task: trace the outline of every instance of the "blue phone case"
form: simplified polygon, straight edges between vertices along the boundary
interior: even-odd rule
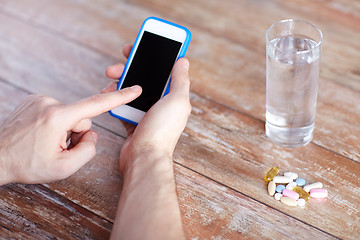
[[[191,39],[192,36],[190,31],[186,28],[180,25],[170,22],[166,20],[155,17],[150,17],[146,19],[145,19],[138,34],[134,44],[140,41],[140,33],[141,33],[146,22],[150,19],[152,19],[166,23],[182,29],[186,32],[186,38],[181,48],[179,55],[177,59],[184,57],[190,43]],[[111,116],[130,123],[135,125],[139,124],[135,122],[115,114],[110,110],[109,112]],[[164,94],[164,96],[169,93],[170,89],[170,86],[171,78],[170,78]],[[124,80],[125,75],[122,75],[119,80],[119,82],[117,88],[118,89],[120,88],[121,84]],[[132,58],[135,53],[133,48],[130,53],[129,58]],[[126,64],[123,72],[127,72],[126,71],[129,67],[129,62],[126,63]]]

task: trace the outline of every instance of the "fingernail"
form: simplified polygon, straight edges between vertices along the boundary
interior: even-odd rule
[[[135,92],[139,92],[141,89],[142,88],[138,85],[133,85],[135,86],[130,87],[131,90]]]

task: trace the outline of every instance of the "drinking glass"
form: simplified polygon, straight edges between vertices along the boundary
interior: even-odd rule
[[[322,33],[316,26],[306,21],[290,19],[275,23],[266,31],[266,135],[274,142],[285,147],[296,147],[305,145],[311,141],[313,137],[318,87],[319,72],[322,38]]]

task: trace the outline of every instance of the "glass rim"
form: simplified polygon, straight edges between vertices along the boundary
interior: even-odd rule
[[[310,49],[299,51],[297,52],[300,53],[306,53],[314,50],[315,49],[320,47],[323,41],[323,35],[321,30],[315,25],[310,22],[305,20],[295,19],[285,19],[274,23],[267,29],[266,34],[266,42],[272,45],[272,46],[280,51],[285,52],[290,50],[284,50],[273,44],[269,39],[269,31],[276,25],[283,23],[293,22],[304,23],[312,27],[319,33],[320,39],[314,47]]]

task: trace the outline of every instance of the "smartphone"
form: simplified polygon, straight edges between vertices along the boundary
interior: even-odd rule
[[[191,32],[186,28],[181,26],[159,18],[153,17],[149,17],[144,22],[138,34],[126,64],[118,85],[118,90],[135,85],[140,85],[142,88],[142,93],[138,98],[127,104],[119,107],[110,111],[110,115],[135,125],[139,123],[146,113],[158,100],[169,92],[170,86],[170,75],[174,64],[178,58],[184,57],[191,39]]]

